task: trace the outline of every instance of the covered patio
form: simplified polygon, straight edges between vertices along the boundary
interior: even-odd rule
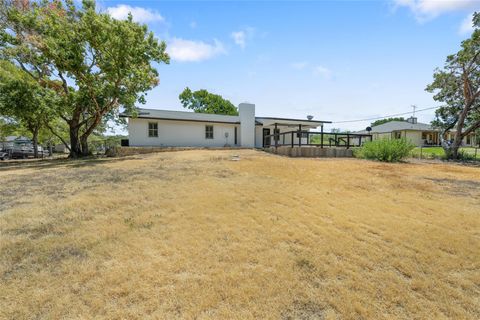
[[[290,145],[307,145],[309,142],[308,132],[317,128],[320,127],[320,132],[323,132],[324,124],[332,122],[328,121],[324,121],[309,119],[274,118],[273,118],[268,117],[256,118],[257,124],[257,140],[262,142],[256,146],[259,147],[267,148],[271,146]]]
[[[276,147],[317,147],[321,148],[328,147],[347,148],[356,147],[361,146],[364,142],[372,140],[372,136],[368,134],[343,133],[337,132],[324,132],[324,123],[332,123],[329,121],[317,121],[309,120],[289,119],[269,118],[262,121],[262,148]],[[317,128],[320,127],[320,131],[312,131]]]

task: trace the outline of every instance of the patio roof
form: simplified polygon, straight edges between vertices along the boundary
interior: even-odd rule
[[[282,126],[297,127],[301,124],[304,128],[309,127],[316,128],[326,123],[331,123],[331,121],[310,120],[306,119],[281,118],[271,117],[256,117],[256,121],[260,123],[264,126],[272,126],[276,124]]]

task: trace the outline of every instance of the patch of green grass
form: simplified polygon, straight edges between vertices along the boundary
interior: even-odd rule
[[[442,147],[417,147],[412,150],[410,155],[415,158],[436,159],[445,159],[445,153]],[[460,147],[460,151],[466,154],[471,155],[472,159],[480,160],[480,148],[476,150],[474,147],[465,147],[461,148]],[[476,154],[476,159],[475,157]]]

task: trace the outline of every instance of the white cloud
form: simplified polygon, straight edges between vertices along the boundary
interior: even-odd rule
[[[402,7],[406,7],[410,9],[416,18],[420,22],[424,22],[445,13],[454,11],[476,9],[474,8],[480,9],[480,1],[476,0],[393,0],[394,6],[395,8]]]
[[[214,40],[213,44],[206,43],[201,41],[188,40],[179,38],[174,38],[167,44],[167,51],[173,61],[174,60],[182,62],[194,62],[206,60],[210,59],[214,57],[222,54],[226,54],[226,50],[221,42],[215,39]]]
[[[308,62],[306,61],[298,61],[300,62],[295,62],[291,64],[291,67],[297,70],[301,70],[305,69],[308,65]]]
[[[121,4],[114,7],[107,8],[107,12],[114,18],[120,20],[127,19],[129,13],[131,13],[134,21],[141,23],[145,23],[159,21],[164,21],[164,18],[156,11],[140,7],[134,7],[127,5]]]
[[[246,45],[246,33],[243,31],[238,31],[236,32],[232,32],[231,35],[232,39],[234,40],[235,44],[239,45],[242,49],[244,49]]]
[[[331,70],[323,66],[316,66],[313,70],[314,75],[323,77],[325,79],[330,79],[332,78],[332,74]]]
[[[470,34],[472,33],[474,29],[473,26],[473,20],[472,22],[473,17],[473,13],[471,14],[469,14],[462,22],[459,29],[459,34],[463,35]]]
[[[232,32],[230,36],[238,46],[239,46],[243,49],[246,47],[247,41],[253,38],[255,33],[255,29],[251,27],[248,27],[241,30]]]

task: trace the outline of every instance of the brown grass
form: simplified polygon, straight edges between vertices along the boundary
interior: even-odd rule
[[[236,319],[260,318],[283,319],[425,319],[479,319],[480,313],[480,169],[446,164],[384,164],[351,159],[291,159],[248,150],[231,151],[190,151],[144,155],[130,158],[76,162],[43,162],[19,168],[0,168],[0,318],[23,319],[93,318]],[[233,154],[240,154],[240,161],[230,161]]]

